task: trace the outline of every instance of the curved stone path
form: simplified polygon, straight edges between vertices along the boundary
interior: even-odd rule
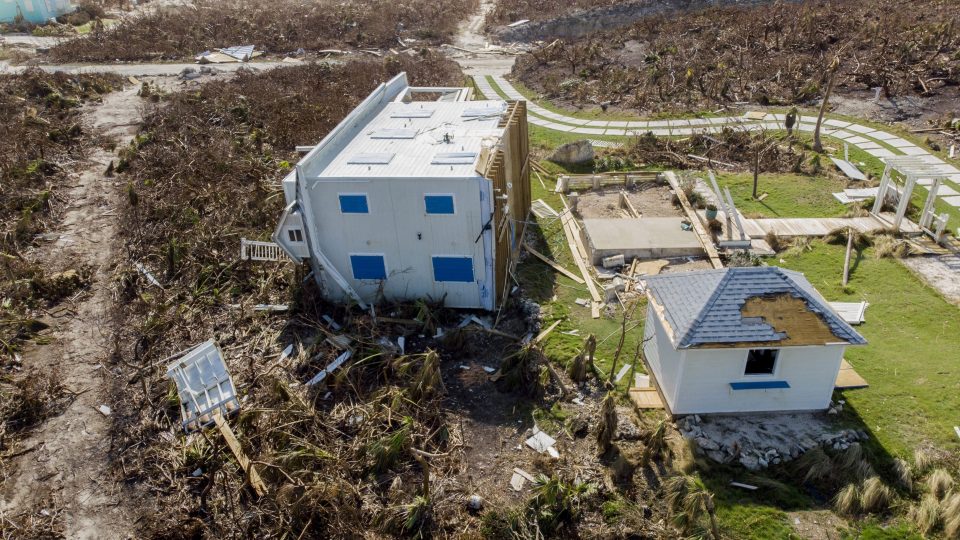
[[[512,100],[528,100],[528,120],[532,124],[556,131],[580,135],[609,136],[633,136],[650,132],[658,136],[676,136],[718,132],[725,128],[736,127],[746,130],[770,129],[783,130],[784,115],[771,113],[749,113],[739,116],[644,121],[590,120],[574,117],[549,110],[529,100],[517,90],[501,75],[474,76],[477,89],[487,97],[502,96]],[[960,169],[944,161],[923,148],[899,136],[873,127],[833,118],[826,118],[822,134],[845,142],[878,159],[896,156],[915,156],[932,165],[934,170],[946,176],[947,180],[938,190],[939,198],[952,207],[960,208]],[[804,132],[814,132],[816,116],[800,116],[797,130]],[[933,179],[922,179],[917,182],[925,188],[933,184]]]

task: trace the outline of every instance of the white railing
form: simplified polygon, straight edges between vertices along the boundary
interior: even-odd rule
[[[269,261],[280,261],[289,259],[278,244],[271,242],[248,240],[241,237],[240,254],[240,260]]]

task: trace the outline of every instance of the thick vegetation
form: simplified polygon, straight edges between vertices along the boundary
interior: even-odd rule
[[[206,50],[250,43],[269,53],[286,54],[301,48],[308,51],[329,48],[357,47],[384,48],[400,46],[399,39],[411,38],[420,42],[435,42],[451,37],[464,13],[476,8],[476,0],[407,0],[400,2],[385,0],[362,1],[358,0],[306,2],[301,0],[276,0],[271,2],[210,0],[196,3],[190,7],[153,11],[146,15],[129,19],[108,29],[97,28],[85,37],[64,43],[51,49],[51,56],[58,61],[131,61],[188,58]]]
[[[822,96],[830,78],[829,67],[834,58],[840,59],[836,79],[837,93],[881,88],[884,96],[954,92],[960,83],[960,14],[951,1],[923,0],[906,3],[883,4],[867,0],[808,0],[800,2],[780,2],[754,7],[722,7],[687,13],[680,17],[669,15],[645,17],[629,28],[594,34],[575,41],[556,40],[519,58],[513,73],[526,84],[550,98],[580,106],[593,103],[643,111],[686,111],[739,102],[776,105],[803,104]]]

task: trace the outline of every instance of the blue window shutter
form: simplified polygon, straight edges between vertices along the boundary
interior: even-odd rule
[[[737,382],[728,383],[733,390],[768,389],[787,389],[791,387],[786,381],[778,380],[773,381],[759,381]]]
[[[379,255],[351,255],[350,258],[354,279],[358,280],[362,279],[381,280],[386,279],[386,274],[384,257]]]
[[[361,213],[365,214],[370,212],[369,211],[366,195],[360,194],[355,195],[339,195],[340,208],[342,213]]]
[[[474,282],[473,265],[473,259],[469,257],[443,257],[435,256],[433,259],[434,280],[438,282]]]
[[[454,201],[452,195],[424,195],[426,214],[454,214]]]

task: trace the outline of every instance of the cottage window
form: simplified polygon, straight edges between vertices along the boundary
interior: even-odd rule
[[[346,214],[365,214],[369,213],[369,208],[366,194],[339,194],[339,200],[341,213]]]
[[[291,242],[303,242],[302,230],[298,229],[288,229],[288,235]]]
[[[748,352],[745,371],[745,375],[771,375],[774,373],[779,350],[777,349],[753,349]]]
[[[453,195],[439,194],[426,194],[424,197],[426,214],[454,214],[454,199]]]
[[[384,255],[351,254],[350,257],[354,279],[359,280],[383,280],[387,278]]]

